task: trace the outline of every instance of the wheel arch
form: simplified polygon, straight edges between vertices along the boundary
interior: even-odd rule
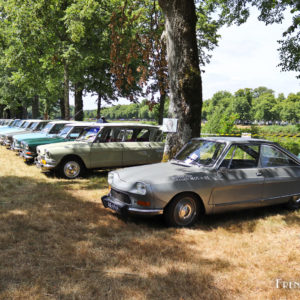
[[[78,155],[74,154],[68,154],[63,157],[62,158],[59,163],[58,166],[60,166],[66,161],[72,159],[76,159],[78,160],[83,164],[84,168],[87,168],[85,163],[83,159]]]
[[[185,191],[183,192],[182,192],[175,194],[164,208],[164,211],[170,204],[174,199],[175,197],[187,195],[193,196],[197,199],[199,206],[199,210],[200,214],[206,214],[206,209],[203,201],[200,195],[193,191]]]

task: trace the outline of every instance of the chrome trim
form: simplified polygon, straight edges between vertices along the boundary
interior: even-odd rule
[[[300,193],[296,193],[294,194],[290,194],[284,195],[268,198],[257,199],[255,200],[241,201],[225,203],[213,204],[215,207],[224,206],[234,205],[250,203],[255,202],[261,202],[268,201],[276,199],[289,197],[300,196]]]
[[[128,211],[133,213],[150,214],[163,214],[163,209],[143,209],[128,207]]]

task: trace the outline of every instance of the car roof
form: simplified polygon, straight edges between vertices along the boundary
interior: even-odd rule
[[[88,126],[88,127],[92,126],[99,125],[99,124],[92,122],[85,122],[77,121],[79,122],[74,121],[76,122],[67,123],[66,126]]]
[[[274,144],[275,143],[264,139],[259,139],[244,137],[202,137],[200,138],[195,138],[192,140],[209,140],[218,142],[233,143],[272,143]]]
[[[117,127],[142,127],[155,128],[159,129],[160,127],[161,126],[147,124],[137,123],[97,123],[97,126],[104,127],[110,126]]]
[[[72,121],[60,120],[53,120],[48,123],[52,124],[56,123],[55,124],[61,123],[59,124],[67,124],[76,123],[76,121]]]

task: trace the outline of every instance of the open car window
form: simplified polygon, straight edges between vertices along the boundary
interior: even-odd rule
[[[278,149],[272,146],[268,145],[262,145],[261,147],[261,151],[260,162],[262,167],[265,168],[269,167],[288,166],[300,166],[287,155]]]
[[[257,168],[259,159],[259,145],[258,145],[236,144],[238,145],[232,145],[226,155],[220,167],[224,167],[230,169],[238,169],[253,168]]]

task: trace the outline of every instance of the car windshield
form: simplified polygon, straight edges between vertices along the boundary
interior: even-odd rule
[[[27,128],[29,126],[30,122],[24,122],[21,127],[22,128]]]
[[[43,128],[42,132],[44,133],[48,133],[51,129],[53,125],[53,122],[52,124],[50,123],[49,123]]]
[[[97,135],[100,130],[100,127],[92,127],[88,128],[85,128],[77,139],[78,141],[82,141],[93,142],[95,139]]]
[[[40,131],[48,124],[46,122],[39,122],[36,127],[35,129],[36,131]]]
[[[65,138],[66,138],[69,132],[73,127],[74,126],[65,126],[58,134],[58,136]]]
[[[175,158],[175,160],[180,161],[186,164],[194,164],[204,166],[209,166],[214,164],[224,149],[226,144],[207,140],[192,140],[184,146],[184,148],[179,152]]]
[[[29,127],[29,129],[33,130],[37,127],[38,123],[39,122],[33,122]]]

